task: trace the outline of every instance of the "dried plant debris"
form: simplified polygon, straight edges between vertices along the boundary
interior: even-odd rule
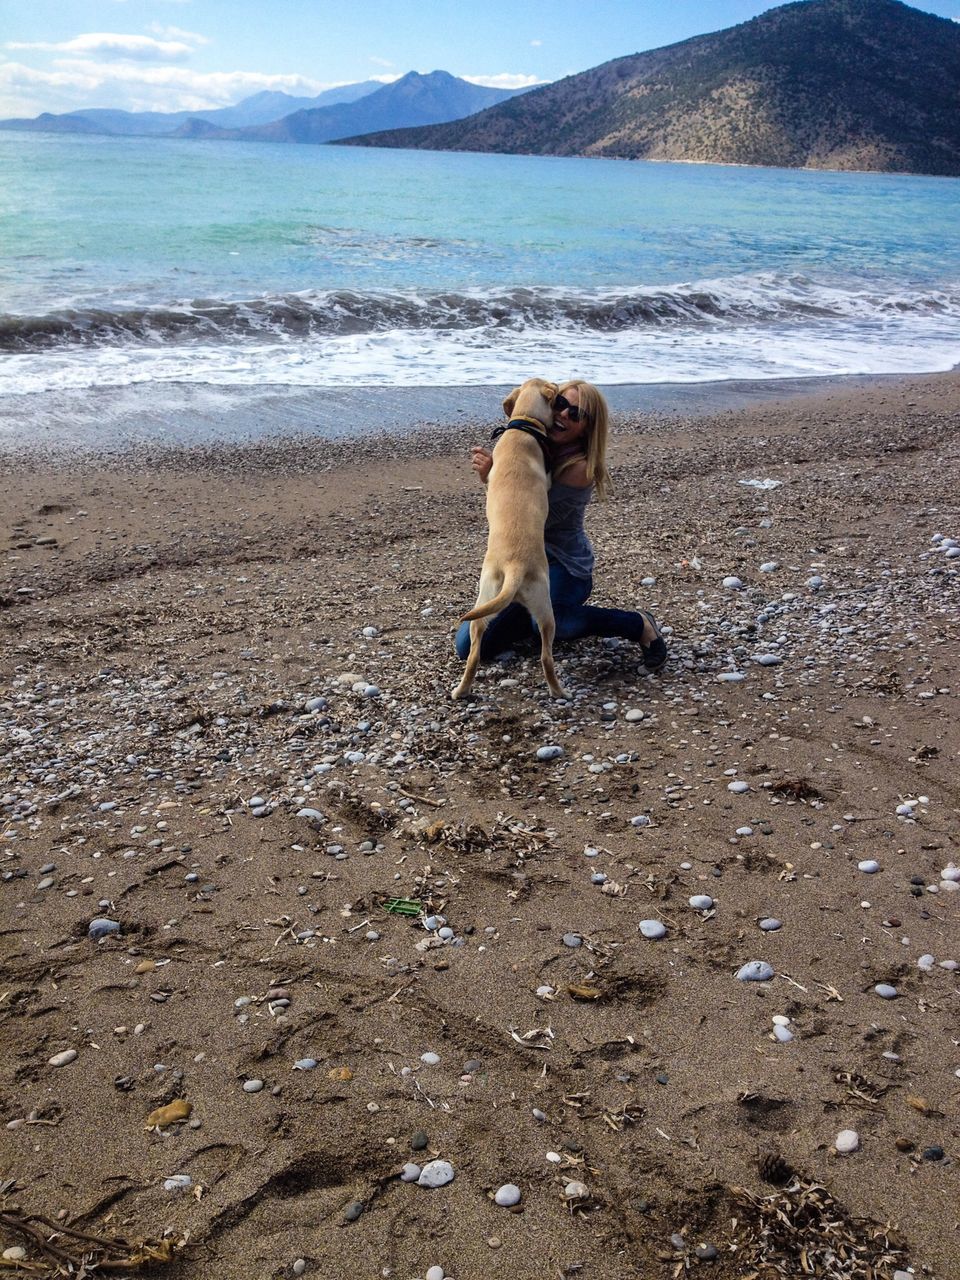
[[[91,1277],[99,1275],[125,1276],[169,1264],[188,1242],[186,1237],[166,1237],[160,1241],[147,1239],[134,1241],[127,1238],[77,1230],[63,1223],[55,1223],[40,1215],[30,1213],[15,1205],[9,1205],[0,1210],[0,1232],[5,1236],[13,1236],[27,1256],[0,1262],[0,1270],[10,1269],[18,1275],[41,1277]]]
[[[744,1280],[795,1280],[807,1276],[831,1280],[885,1280],[897,1267],[907,1267],[907,1254],[888,1226],[851,1218],[825,1187],[813,1181],[795,1175],[781,1190],[761,1196],[741,1186],[729,1188],[739,1214],[735,1229],[739,1274]],[[769,1181],[789,1173],[788,1165],[775,1156],[768,1166]]]

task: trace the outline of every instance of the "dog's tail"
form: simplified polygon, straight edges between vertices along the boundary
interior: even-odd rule
[[[503,610],[514,598],[523,580],[523,569],[517,565],[509,565],[505,571],[503,584],[498,594],[487,602],[478,604],[461,618],[461,621],[470,621],[490,616]]]

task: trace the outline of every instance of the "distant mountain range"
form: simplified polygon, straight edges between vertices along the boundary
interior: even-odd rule
[[[0,120],[0,129],[41,132],[208,138],[219,140],[251,140],[318,143],[370,131],[447,122],[484,109],[514,96],[521,90],[505,91],[478,86],[439,70],[426,75],[411,72],[389,85],[368,81],[332,89],[313,98],[298,98],[279,92],[260,92],[233,106],[204,112],[138,113],[107,109],[89,109],[58,115],[44,113],[33,119]]]
[[[597,156],[834,169],[877,170],[960,176],[960,25],[890,0],[806,0],[773,9],[741,25],[652,51],[625,57],[532,91],[465,120],[423,128],[394,130],[341,140],[348,145],[576,156]]]

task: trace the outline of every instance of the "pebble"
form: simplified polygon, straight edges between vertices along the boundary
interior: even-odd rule
[[[564,945],[570,948],[579,948],[582,944],[582,938],[579,934],[573,933],[568,933],[563,935],[563,940]]]
[[[717,674],[717,679],[719,682],[732,683],[741,682],[746,678],[745,673],[738,671],[724,671]]]
[[[292,1273],[296,1276],[301,1276],[306,1269],[306,1261],[302,1258],[297,1258],[292,1265]]]
[[[426,1065],[434,1066],[439,1064],[441,1060],[439,1055],[434,1052],[428,1052],[422,1053],[419,1060]]]
[[[51,1057],[48,1061],[48,1065],[58,1068],[68,1065],[78,1058],[78,1052],[73,1049],[67,1049]]]
[[[243,1084],[243,1091],[252,1094],[260,1092],[264,1087],[264,1082],[259,1079],[248,1079]]]
[[[739,981],[766,981],[774,978],[774,970],[767,961],[755,960],[744,964],[738,971],[735,978]]]
[[[834,1141],[834,1146],[839,1154],[850,1154],[857,1151],[860,1145],[860,1141],[858,1133],[850,1129],[839,1131]]]
[[[898,990],[892,985],[884,983],[875,985],[874,990],[877,995],[884,999],[894,999],[899,995]]]
[[[625,715],[625,720],[630,723],[636,723],[642,721],[645,715],[644,710],[633,708],[627,711]]]
[[[563,746],[555,745],[546,745],[537,749],[536,756],[539,761],[549,761],[563,756],[564,752]]]
[[[719,1256],[717,1247],[709,1242],[705,1242],[698,1245],[694,1251],[696,1258],[701,1261],[710,1261],[714,1260]]]
[[[349,1202],[344,1211],[344,1220],[347,1222],[354,1222],[361,1216],[365,1208],[364,1202],[359,1201]]]
[[[27,1252],[25,1248],[21,1246],[11,1246],[3,1250],[0,1256],[3,1260],[17,1262],[25,1260],[27,1256]]]
[[[172,1192],[187,1190],[194,1184],[191,1175],[181,1174],[166,1178],[163,1185],[165,1191]]]
[[[521,1190],[514,1184],[505,1184],[496,1191],[494,1198],[496,1205],[503,1207],[511,1207],[517,1205],[521,1198]]]
[[[400,1175],[400,1179],[405,1182],[416,1182],[419,1178],[422,1172],[422,1167],[414,1162],[409,1162],[404,1164],[403,1168]]]
[[[753,657],[752,661],[759,665],[768,667],[771,666],[780,665],[782,661],[781,655],[770,653],[761,653]]]
[[[565,1199],[584,1199],[588,1197],[589,1193],[585,1184],[579,1181],[570,1181],[565,1185],[563,1194]]]
[[[732,575],[723,578],[722,585],[725,589],[732,590],[741,590],[743,587],[743,581],[738,577]]]
[[[635,827],[645,827],[651,825],[651,820],[649,816],[644,814],[633,816],[630,820],[631,825]]]
[[[417,1151],[426,1149],[429,1143],[429,1138],[425,1131],[419,1130],[412,1135],[410,1143],[411,1149]]]
[[[93,940],[97,941],[107,936],[118,934],[122,931],[120,923],[106,918],[95,918],[90,923],[88,927],[88,937]]]
[[[759,920],[759,927],[762,931],[769,932],[778,931],[782,926],[782,922],[777,918],[770,917]]]
[[[697,894],[691,896],[688,901],[691,908],[703,911],[709,910],[714,906],[714,902],[713,898],[705,894]]]
[[[749,791],[749,784],[742,780],[736,780],[727,784],[727,790],[733,794],[743,794]]]
[[[658,920],[644,920],[639,923],[638,929],[641,935],[646,939],[656,940],[664,937],[667,931],[665,926]]]
[[[867,874],[873,874],[879,872],[881,868],[879,862],[874,859],[868,859],[857,862],[858,870]]]
[[[319,1065],[317,1060],[313,1058],[304,1058],[296,1061],[293,1065],[293,1070],[307,1071],[314,1070]]]
[[[455,1175],[453,1167],[449,1162],[440,1159],[431,1161],[424,1166],[417,1181],[417,1185],[427,1188],[437,1188],[445,1185],[452,1181]]]
[[[442,1266],[438,1265],[433,1265],[427,1269],[425,1276],[425,1280],[445,1280],[445,1272]]]
[[[785,1043],[791,1042],[795,1035],[788,1027],[781,1025],[775,1025],[773,1031],[773,1035],[778,1042]]]

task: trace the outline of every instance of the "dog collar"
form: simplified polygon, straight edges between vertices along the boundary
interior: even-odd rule
[[[545,467],[548,473],[552,470],[552,462],[549,443],[545,429],[542,424],[532,418],[520,417],[511,420],[507,423],[499,426],[492,432],[491,439],[494,443],[509,429],[522,431],[534,438],[540,446],[543,453]]]

